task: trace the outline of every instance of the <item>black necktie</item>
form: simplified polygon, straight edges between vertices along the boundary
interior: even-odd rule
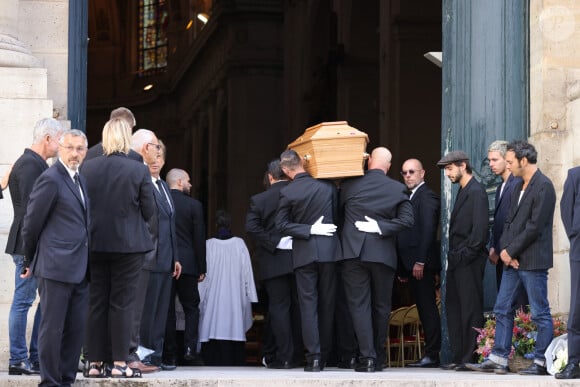
[[[74,175],[74,179],[75,185],[80,194],[82,205],[83,203],[83,208],[85,205],[84,198],[80,184],[79,179],[79,175],[77,171]]]
[[[160,179],[158,179],[157,178],[156,183],[158,186],[161,198],[163,203],[166,207],[168,209],[169,213],[172,213],[172,209],[170,204],[166,195],[165,189],[163,187],[162,183]]]

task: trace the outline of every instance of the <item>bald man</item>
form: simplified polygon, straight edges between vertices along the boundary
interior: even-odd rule
[[[413,226],[413,212],[406,186],[386,176],[391,164],[392,154],[387,148],[380,147],[374,149],[368,160],[368,169],[363,176],[345,180],[341,185],[339,208],[344,215],[344,222],[341,233],[343,249],[343,268],[342,272],[345,288],[346,297],[359,347],[360,359],[355,368],[356,372],[371,372],[383,370],[386,359],[385,343],[388,317],[391,310],[391,296],[397,261],[395,238],[398,233]]]

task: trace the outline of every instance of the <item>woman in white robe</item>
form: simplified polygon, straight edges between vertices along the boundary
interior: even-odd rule
[[[206,249],[207,271],[205,280],[199,284],[200,302],[200,314],[199,337],[202,347],[202,357],[206,365],[227,365],[232,366],[245,365],[245,350],[246,332],[252,327],[252,302],[258,301],[253,275],[249,252],[243,240],[232,235],[229,229],[230,221],[229,215],[219,210],[217,218],[218,232],[215,237],[206,241]]]

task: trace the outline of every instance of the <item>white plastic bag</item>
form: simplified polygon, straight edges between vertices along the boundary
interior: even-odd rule
[[[568,359],[568,345],[567,334],[565,334],[554,338],[550,344],[547,348],[545,352],[546,363],[546,367],[549,374],[554,375],[558,372],[560,372],[567,363]]]

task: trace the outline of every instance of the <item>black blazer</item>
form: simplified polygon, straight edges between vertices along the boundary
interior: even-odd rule
[[[13,221],[9,233],[5,251],[8,254],[25,255],[21,231],[22,233],[22,222],[25,215],[30,193],[36,180],[44,171],[48,169],[48,165],[44,159],[37,153],[27,148],[14,164],[9,179],[9,186],[14,213]]]
[[[287,186],[291,182],[287,181],[279,181],[270,186],[267,190],[251,197],[250,202],[250,207],[246,217],[246,230],[256,243],[258,248],[257,252],[258,270],[258,279],[262,280],[269,279],[293,272],[292,254],[290,250],[281,250],[276,248],[283,235],[277,229],[275,223],[275,218],[280,196],[280,190]]]
[[[90,211],[86,210],[78,190],[63,164],[59,160],[38,178],[31,193],[26,214],[23,221],[22,234],[26,251],[26,257],[31,260],[31,267],[33,274],[37,277],[68,283],[78,284],[86,278],[88,269],[89,241],[90,241],[88,229]],[[79,179],[84,195],[84,202],[90,206],[89,194],[87,196],[86,183],[82,176]]]
[[[488,238],[488,200],[486,192],[483,186],[473,176],[465,187],[459,189],[451,216],[449,227],[449,237],[448,270],[452,270],[458,267],[464,267],[479,259],[486,260],[488,256],[486,245]]]
[[[91,251],[102,253],[144,253],[154,248],[147,223],[156,213],[156,209],[150,175],[147,167],[143,164],[130,159],[124,153],[115,153],[108,156],[97,157],[83,163],[81,173],[87,180],[88,195],[91,199],[91,211],[92,215],[91,232]]]
[[[511,209],[511,199],[514,188],[517,183],[521,181],[521,177],[514,177],[511,173],[505,185],[503,193],[500,198],[501,184],[497,187],[495,197],[495,206],[494,219],[491,231],[490,243],[490,247],[493,247],[499,256],[500,250],[500,239],[502,234],[506,219]]]
[[[90,148],[88,150],[84,160],[85,162],[94,158],[104,155],[104,151],[102,146],[102,142],[98,142],[100,143],[96,144]],[[143,160],[142,156],[138,153],[131,149],[130,148],[128,155],[129,158],[142,163],[144,161]]]
[[[175,206],[172,199],[169,188],[163,180],[160,180],[167,194],[167,198],[170,202],[173,210],[168,209],[161,196],[162,193],[155,186],[153,189],[156,205],[157,203],[158,229],[157,254],[155,264],[151,271],[156,272],[173,272],[175,262],[180,260],[178,257],[178,252],[176,231],[175,222]]]
[[[576,167],[569,170],[567,178],[564,184],[564,188],[560,204],[561,218],[567,235],[570,241],[570,251],[569,255],[571,261],[580,261],[580,167]]]
[[[441,268],[441,263],[439,251],[439,245],[437,242],[437,235],[440,213],[440,198],[425,184],[417,188],[411,199],[414,217],[414,225],[409,229],[404,230],[397,235],[397,242],[398,254],[401,264],[400,270],[405,276],[409,276],[412,272],[413,266],[417,263],[423,263],[425,269],[429,269],[433,271],[439,271]]]
[[[500,242],[501,250],[506,249],[509,255],[519,261],[519,270],[545,270],[551,268],[553,264],[553,236],[552,231],[556,197],[555,190],[551,181],[538,169],[532,177],[521,199],[519,199],[523,184],[521,180],[513,189],[511,210],[507,218]]]
[[[343,255],[342,259],[360,258],[360,261],[382,263],[396,270],[397,266],[396,239],[396,234],[413,226],[413,209],[409,200],[407,187],[385,175],[384,171],[377,169],[372,169],[365,172],[364,176],[345,180],[341,183],[340,198],[340,212],[344,214],[341,236]],[[382,234],[362,232],[355,227],[355,221],[365,221],[365,216],[372,218],[378,222]]]
[[[304,172],[296,175],[293,181],[280,191],[280,199],[275,219],[276,225],[282,235],[293,236],[293,246],[292,253],[294,269],[315,262],[332,262],[340,258],[341,252],[339,239],[336,232],[331,236],[310,235],[311,226],[322,216],[324,216],[323,223],[337,223],[337,191],[335,185],[330,181],[314,179],[308,173]]]
[[[192,198],[181,191],[175,189],[171,189],[171,195],[175,208],[175,227],[177,238],[177,244],[179,260],[182,267],[182,273],[192,275],[198,277],[202,274],[206,274],[206,231],[203,210],[201,202]]]

